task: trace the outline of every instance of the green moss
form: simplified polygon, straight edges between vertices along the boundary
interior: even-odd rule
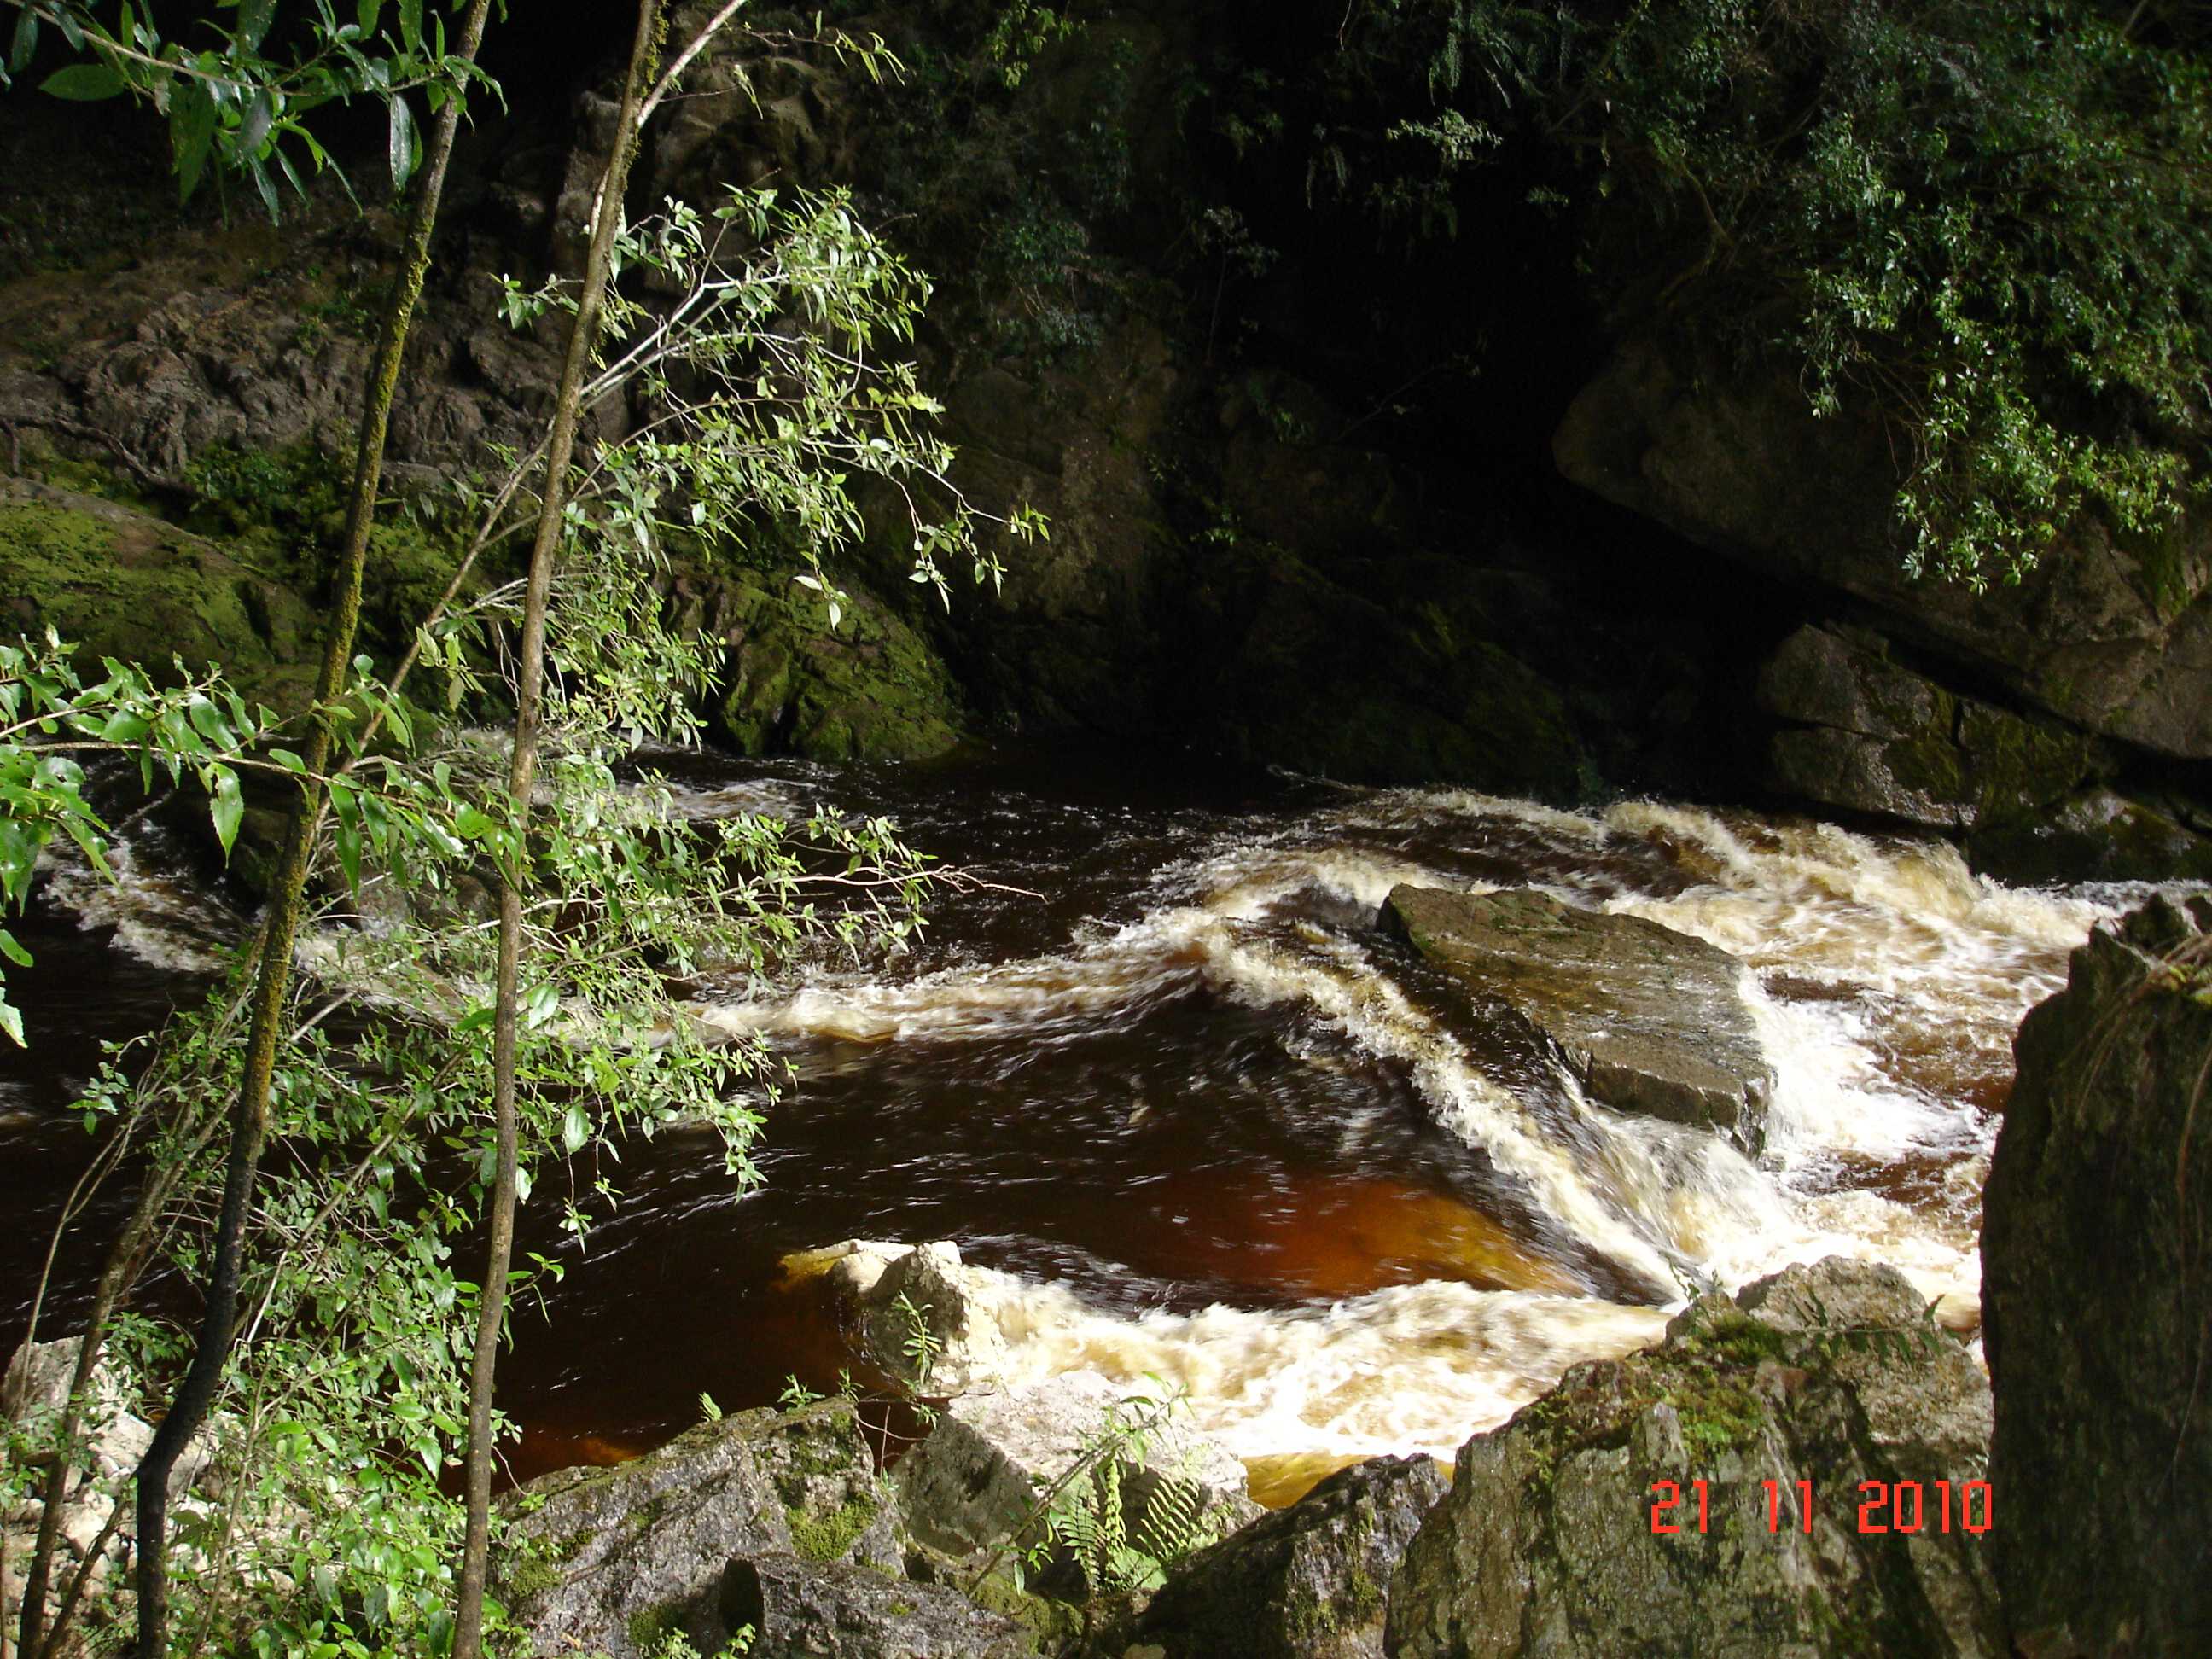
[[[1043,1651],[1058,1651],[1085,1632],[1082,1611],[1071,1603],[1052,1600],[1018,1590],[1003,1572],[994,1572],[973,1583],[963,1574],[957,1585],[971,1602],[986,1610],[1015,1620],[1037,1637]]]
[[[878,1514],[878,1505],[864,1496],[855,1495],[830,1514],[817,1516],[795,1506],[787,1509],[794,1553],[805,1559],[823,1562],[842,1559]]]
[[[532,1596],[550,1589],[561,1583],[561,1573],[552,1563],[532,1553],[517,1559],[503,1571],[504,1587],[510,1597],[519,1599]]]
[[[625,1631],[634,1648],[642,1654],[652,1654],[680,1625],[680,1611],[672,1604],[657,1604],[631,1614],[625,1624]]]
[[[284,710],[303,705],[313,685],[318,619],[299,594],[216,545],[116,504],[50,488],[19,483],[0,489],[0,592],[15,595],[11,628],[23,631],[51,626],[95,662],[106,654],[138,662],[158,672],[177,656],[193,670],[217,662],[245,693]]]
[[[735,620],[723,694],[713,712],[716,734],[744,753],[792,752],[824,760],[915,759],[941,754],[959,741],[961,717],[957,694],[945,666],[927,643],[908,624],[872,599],[858,595],[833,633],[820,598],[794,586],[785,592],[743,582],[729,591],[726,616]]]

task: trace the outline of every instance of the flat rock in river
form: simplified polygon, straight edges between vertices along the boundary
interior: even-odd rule
[[[1475,993],[1506,1003],[1558,1044],[1584,1087],[1607,1104],[1679,1121],[1721,1127],[1751,1149],[1758,1146],[1774,1082],[1741,991],[1742,963],[1718,947],[1644,919],[1579,908],[1528,888],[1470,895],[1401,884],[1385,902],[1381,922],[1404,936],[1419,953]]]

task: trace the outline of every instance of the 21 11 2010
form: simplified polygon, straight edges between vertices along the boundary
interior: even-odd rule
[[[1950,1480],[1887,1482],[1869,1480],[1858,1485],[1857,1530],[1860,1534],[1949,1532],[1955,1528],[1976,1535],[1990,1531],[1993,1520],[1993,1495],[1989,1481],[1978,1480],[1954,1486]],[[1705,1480],[1690,1480],[1696,1515],[1692,1528],[1687,1515],[1673,1516],[1685,1503],[1681,1482],[1662,1479],[1651,1483],[1650,1529],[1653,1534],[1705,1533],[1709,1527],[1709,1489]],[[1802,1480],[1794,1482],[1794,1492],[1778,1480],[1767,1480],[1760,1483],[1766,1499],[1765,1514],[1770,1534],[1782,1531],[1786,1514],[1798,1530],[1811,1533],[1814,1510],[1814,1483]]]

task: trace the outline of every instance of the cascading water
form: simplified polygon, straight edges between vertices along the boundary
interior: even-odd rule
[[[1951,848],[1814,823],[1632,801],[1590,815],[1448,791],[1354,792],[1289,780],[1245,791],[1011,775],[753,767],[737,778],[692,759],[680,769],[687,811],[791,811],[818,799],[900,817],[910,841],[1004,884],[951,902],[908,960],[818,972],[788,995],[704,988],[698,1017],[720,1029],[769,1033],[797,1069],[760,1154],[766,1185],[740,1199],[708,1151],[680,1134],[625,1153],[623,1204],[580,1251],[548,1228],[537,1247],[570,1255],[544,1326],[521,1326],[507,1407],[535,1431],[538,1462],[639,1445],[684,1422],[702,1389],[728,1404],[771,1397],[785,1371],[825,1382],[842,1359],[834,1332],[777,1268],[782,1256],[842,1237],[952,1238],[987,1268],[1021,1376],[1081,1368],[1183,1384],[1199,1419],[1249,1459],[1329,1462],[1387,1449],[1448,1453],[1547,1387],[1567,1364],[1648,1343],[1684,1296],[1832,1253],[1892,1261],[1929,1295],[1974,1293],[1979,1187],[2020,1016],[2063,981],[2066,952],[2136,890],[2011,891],[1973,877]],[[1533,884],[1569,902],[1648,918],[1734,951],[1776,1089],[1757,1161],[1710,1133],[1612,1110],[1538,1048],[1504,1042],[1422,980],[1374,917],[1399,882],[1470,890]],[[199,948],[209,911],[160,888],[167,911],[79,884],[56,896],[130,951]],[[35,1153],[53,1132],[17,1129],[14,1151]]]

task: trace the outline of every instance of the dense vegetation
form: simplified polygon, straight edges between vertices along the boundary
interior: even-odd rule
[[[1467,233],[1460,204],[1468,172],[1513,161],[1536,169],[1531,199],[1571,214],[1583,229],[1585,269],[1620,320],[1796,375],[1819,414],[1872,408],[1891,431],[1900,477],[1896,504],[1913,568],[1972,583],[2018,580],[2078,511],[2100,508],[2125,533],[2164,529],[2203,478],[2212,327],[2212,76],[2183,16],[2054,0],[2021,5],[1974,0],[1711,0],[1550,8],[1468,0],[1387,0],[1349,10],[1330,82],[1344,118],[1316,128],[1313,188],[1425,236]]]

